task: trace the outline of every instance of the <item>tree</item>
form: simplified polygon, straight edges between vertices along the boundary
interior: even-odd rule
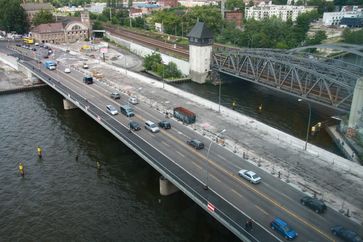
[[[343,39],[345,43],[355,44],[362,45],[363,43],[363,30],[355,31],[354,32],[348,29],[345,29],[343,33]]]
[[[228,10],[232,10],[237,9],[244,10],[245,6],[244,2],[240,0],[227,0],[225,4],[226,9]]]
[[[103,28],[102,23],[98,20],[94,21],[94,22],[92,26],[92,29],[95,30],[102,30]]]
[[[55,21],[54,17],[50,11],[46,11],[42,9],[42,10],[35,14],[34,18],[33,18],[32,22],[35,26],[46,23],[50,23],[55,22]]]
[[[316,45],[321,44],[323,40],[327,39],[327,36],[325,31],[318,31],[316,32],[314,37],[307,40],[306,43],[308,45]]]
[[[144,61],[144,66],[146,70],[149,70],[156,71],[158,63],[160,65],[162,60],[160,54],[154,52],[150,55],[145,56]]]
[[[15,31],[20,34],[26,33],[28,30],[29,25],[27,21],[27,17],[25,12],[23,8],[22,8],[20,4],[20,0],[14,0],[10,1],[6,0],[0,0],[0,28],[9,32],[11,31]]]

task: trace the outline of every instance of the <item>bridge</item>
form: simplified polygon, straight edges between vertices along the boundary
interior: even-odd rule
[[[18,65],[32,75],[42,80],[58,93],[63,96],[66,104],[79,108],[126,145],[160,173],[167,181],[174,185],[242,240],[247,241],[282,241],[282,237],[272,231],[269,227],[269,223],[274,216],[281,216],[300,233],[297,241],[335,241],[335,237],[330,234],[329,228],[336,224],[342,224],[349,228],[358,226],[331,208],[323,217],[308,210],[298,203],[303,194],[282,181],[259,169],[241,157],[219,145],[215,145],[213,149],[197,151],[186,145],[184,137],[194,137],[208,144],[214,142],[181,123],[171,120],[173,129],[155,134],[146,131],[130,132],[128,126],[129,118],[122,115],[112,116],[106,112],[105,106],[111,103],[116,106],[120,106],[121,102],[110,99],[109,94],[113,90],[103,85],[97,81],[91,85],[82,84],[83,73],[73,69],[68,75],[61,70],[66,67],[59,62],[58,70],[49,70],[41,66],[34,58],[34,54],[29,50],[13,53],[19,60]],[[136,117],[132,119],[142,123],[146,120],[160,120],[164,118],[163,114],[153,109],[146,103],[141,103],[135,107]],[[257,170],[263,176],[264,182],[256,186],[252,185],[236,176],[236,171],[241,167],[246,169]],[[254,219],[255,223],[253,232],[245,230],[244,222],[250,217]],[[205,181],[206,164],[209,164],[208,173],[208,183],[209,189],[204,189]],[[121,100],[125,100],[128,96],[122,95]]]
[[[344,62],[340,60],[317,57],[311,54],[305,53],[299,53],[299,51],[315,48],[332,48],[363,57],[362,46],[358,46],[346,44],[338,45],[318,45],[298,48],[288,51],[281,51],[270,49],[243,49],[226,47],[218,45],[213,49],[212,64],[212,70],[249,81],[258,85],[262,85],[275,91],[277,91],[313,102],[336,110],[342,112],[349,112],[352,103],[352,99],[357,79],[363,75],[363,69],[362,65],[356,65]]]

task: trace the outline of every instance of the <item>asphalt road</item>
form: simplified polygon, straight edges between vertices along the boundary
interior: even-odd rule
[[[269,228],[269,222],[277,216],[287,221],[290,226],[297,231],[299,235],[296,241],[337,241],[336,237],[331,234],[329,228],[337,224],[359,231],[359,226],[340,214],[331,209],[322,215],[317,214],[299,203],[299,199],[304,195],[287,184],[261,170],[215,143],[213,143],[207,160],[207,149],[211,141],[199,135],[189,128],[170,118],[172,129],[168,130],[163,130],[159,133],[154,134],[144,129],[132,133],[151,145],[165,157],[177,164],[194,177],[199,185],[207,182],[210,190],[218,194],[231,204],[251,217],[257,223],[265,227],[265,231],[258,228],[251,232],[255,236],[261,241],[272,241],[266,240],[269,235],[266,230],[281,239],[284,239]],[[93,105],[103,111],[102,116],[106,117],[107,121],[115,124],[120,123],[126,126],[130,119],[120,114],[113,116],[106,113],[106,105],[111,104],[117,107],[127,102],[127,96],[122,95],[120,100],[116,101],[108,96],[113,90],[99,82],[89,85],[82,83],[83,74],[74,70],[68,75],[63,72],[64,66],[59,65],[56,71],[50,71],[40,67],[42,72],[49,74],[63,85],[84,97]],[[144,120],[150,120],[156,123],[164,119],[164,115],[143,102],[133,106],[136,114],[132,119],[139,122],[143,126]],[[237,173],[239,169],[253,170],[263,178],[262,184],[254,185],[240,178]],[[198,151],[187,145],[186,141],[191,138],[196,138],[204,142],[206,146],[205,150]],[[238,218],[232,219],[243,227],[246,217]],[[40,66],[34,62],[30,62],[37,68]],[[199,193],[206,193],[203,189],[199,189]],[[224,207],[216,207],[223,212]],[[209,201],[214,200],[210,194]],[[208,169],[208,181],[206,171]],[[185,179],[192,179],[190,176]]]

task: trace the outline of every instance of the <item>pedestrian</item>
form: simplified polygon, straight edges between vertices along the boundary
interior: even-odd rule
[[[248,232],[249,228],[249,225],[247,220],[245,224],[245,228]]]
[[[25,174],[23,165],[21,162],[19,165],[19,171],[22,177],[24,177]]]
[[[253,229],[253,224],[252,219],[249,219],[248,222],[248,226],[250,231],[254,230]]]
[[[42,149],[39,145],[37,148],[37,153],[39,158],[42,158]]]

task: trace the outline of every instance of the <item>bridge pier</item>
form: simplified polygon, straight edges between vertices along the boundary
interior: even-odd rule
[[[77,108],[77,106],[73,104],[73,103],[66,99],[63,99],[63,103],[64,107],[65,110],[69,110]]]
[[[348,126],[350,128],[356,129],[361,128],[363,127],[363,114],[362,116],[363,108],[363,77],[361,77],[357,80],[353,95],[352,103],[349,117]]]
[[[164,196],[168,196],[175,193],[179,191],[179,189],[173,184],[164,177],[162,176],[161,175],[159,179],[160,189],[160,194]]]

